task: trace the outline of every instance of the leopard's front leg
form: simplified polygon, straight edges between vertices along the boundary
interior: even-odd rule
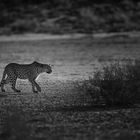
[[[35,93],[39,92],[37,91],[41,92],[41,87],[36,83],[35,79],[29,79],[30,83],[31,81],[32,87],[32,91]],[[35,89],[36,86],[37,92]]]

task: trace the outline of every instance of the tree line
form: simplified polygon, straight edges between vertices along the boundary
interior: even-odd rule
[[[35,4],[40,4],[44,3],[49,6],[54,6],[65,5],[65,6],[69,5],[84,6],[91,6],[93,4],[102,4],[106,3],[111,4],[120,4],[122,2],[131,2],[136,3],[140,1],[138,0],[0,0],[0,5],[4,6],[5,7],[10,7],[17,6],[28,5],[33,4],[37,5]]]

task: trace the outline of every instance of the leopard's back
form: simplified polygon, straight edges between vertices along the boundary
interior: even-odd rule
[[[35,67],[34,66],[33,68],[31,64],[23,64],[12,63],[8,64],[5,68],[6,74],[11,77],[14,75],[15,76],[18,78],[23,79],[28,79],[30,74],[34,74],[33,71],[34,69],[35,71]]]
[[[12,77],[12,75],[16,76],[17,78],[24,79],[28,79],[32,78],[35,79],[40,73],[44,72],[51,73],[52,71],[51,66],[46,64],[42,64],[35,61],[33,63],[29,64],[24,64],[10,63],[5,67],[5,71],[8,76]]]

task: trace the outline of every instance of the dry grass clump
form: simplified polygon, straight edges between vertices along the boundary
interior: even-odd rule
[[[80,84],[78,84],[78,89],[79,89],[86,93],[85,94],[90,95],[94,103],[95,101],[100,102],[102,98],[104,100],[106,105],[113,106],[126,106],[131,105],[138,104],[140,100],[140,62],[137,60],[133,61],[135,62],[130,61],[124,64],[122,64],[119,62],[114,63],[104,67],[103,68],[102,70],[95,72],[94,76],[90,76],[89,80],[84,81]]]

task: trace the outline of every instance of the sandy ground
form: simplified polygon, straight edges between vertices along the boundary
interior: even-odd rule
[[[87,36],[79,34],[71,35],[64,35],[60,36],[56,35],[36,35],[32,34],[24,35],[2,36],[0,38],[0,72],[2,72],[4,67],[7,63],[13,62],[22,63],[30,63],[34,61],[39,61],[43,63],[49,63],[54,65],[53,75],[49,76],[53,80],[75,80],[87,78],[98,68],[102,65],[102,62],[112,61],[117,59],[121,59],[123,60],[128,59],[139,58],[139,50],[138,43],[139,33],[133,33],[113,34],[109,34],[95,34],[96,38],[92,36]]]
[[[124,32],[120,33],[97,33],[93,34],[95,33],[91,34],[69,34],[59,35],[43,34],[30,34],[32,33],[25,34],[9,35],[10,36],[6,35],[1,35],[0,38],[0,42],[11,41],[26,41],[41,40],[53,40],[57,39],[57,40],[61,39],[59,40],[64,39],[76,39],[86,37],[90,37],[88,36],[95,38],[99,38],[114,37],[122,36],[123,37],[140,37],[140,33],[138,32]]]
[[[139,109],[129,109],[109,110],[87,107],[91,102],[90,97],[75,89],[75,82],[78,80],[88,79],[96,70],[101,68],[104,65],[117,60],[124,62],[128,61],[130,59],[140,59],[140,49],[139,45],[140,43],[139,36],[122,36],[100,37],[95,38],[91,36],[66,37],[66,36],[60,38],[59,36],[52,38],[39,36],[41,37],[29,35],[25,37],[24,36],[0,37],[0,79],[1,79],[4,68],[7,64],[13,62],[26,64],[35,61],[52,64],[54,65],[52,74],[41,74],[37,81],[40,85],[42,89],[42,92],[38,94],[33,94],[31,91],[31,86],[28,81],[20,80],[17,81],[17,88],[23,91],[20,94],[14,93],[8,85],[6,87],[6,93],[0,93],[0,107],[1,105],[0,113],[3,112],[2,109],[13,109],[17,107],[23,110],[23,114],[27,117],[24,118],[30,127],[31,133],[37,139],[78,139],[92,139],[105,140],[107,138],[111,139],[115,137],[127,138],[133,138],[133,136],[139,136]],[[16,135],[15,132],[20,132],[19,126],[21,122],[20,120],[18,125],[12,124],[12,135]],[[34,114],[30,115],[30,110]]]
[[[115,36],[103,38],[94,38],[90,36],[82,36],[80,35],[76,37],[69,37],[64,39],[62,36],[57,39],[55,37],[52,39],[47,38],[47,39],[40,40],[40,36],[38,39],[38,35],[33,35],[31,40],[31,34],[30,37],[26,36],[25,38],[22,36],[19,36],[20,39],[15,40],[15,36],[7,37],[2,41],[0,41],[0,80],[1,79],[4,68],[7,64],[13,62],[26,64],[31,63],[34,61],[38,61],[42,63],[45,63],[54,65],[52,74],[44,74],[46,73],[41,74],[37,80],[41,85],[43,94],[44,93],[52,94],[51,89],[53,93],[59,92],[59,88],[61,89],[67,83],[87,79],[91,76],[93,76],[93,74],[96,70],[101,68],[102,66],[111,62],[111,63],[118,60],[125,62],[131,59],[140,59],[140,46],[139,48],[140,41],[138,36],[133,37],[119,36]],[[17,86],[24,92],[31,92],[31,87],[29,82],[22,80],[17,80]],[[12,91],[9,86],[6,86],[8,92]],[[48,88],[50,89],[50,93],[48,93]],[[0,36],[0,40],[3,38]],[[24,40],[26,38],[29,40]],[[52,87],[51,85],[56,85]],[[50,84],[46,83],[50,82]]]

